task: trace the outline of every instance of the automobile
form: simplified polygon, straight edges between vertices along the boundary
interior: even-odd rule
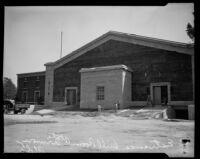
[[[11,112],[15,113],[13,114],[17,114],[19,113],[24,114],[26,111],[30,106],[29,104],[17,104],[16,105],[15,100],[9,99],[4,99],[3,103],[4,113],[7,114]]]

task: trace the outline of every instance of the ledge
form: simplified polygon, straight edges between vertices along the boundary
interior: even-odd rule
[[[113,66],[108,66],[98,67],[88,68],[84,68],[80,69],[79,73],[80,72],[82,73],[85,72],[89,72],[100,71],[115,70],[120,69],[124,69],[124,70],[132,72],[133,70],[125,65],[111,65]]]

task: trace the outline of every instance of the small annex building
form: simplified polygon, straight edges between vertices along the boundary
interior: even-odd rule
[[[153,38],[117,32],[113,31],[110,31],[69,54],[54,62],[49,62],[45,64],[46,68],[44,75],[45,80],[41,84],[41,91],[40,95],[43,95],[44,104],[52,107],[67,106],[74,106],[82,108],[92,108],[96,109],[97,105],[101,105],[108,109],[113,108],[116,103],[119,103],[120,108],[135,106],[147,105],[149,101],[154,105],[161,105],[165,104],[170,105],[188,105],[193,103],[194,89],[194,45],[190,44],[175,42]],[[27,102],[34,102],[34,91],[36,91],[35,85],[30,83],[28,78],[34,77],[32,76],[28,77],[26,73],[26,81],[27,79],[26,90],[28,95]],[[20,100],[23,100],[24,84],[25,76],[22,74],[18,74],[18,91],[17,95]]]
[[[126,66],[124,65],[115,65],[111,66],[107,66],[92,68],[84,68],[80,70],[81,74],[81,97],[80,108],[92,108],[97,105],[101,105],[104,108],[110,109],[114,109],[116,104],[120,103],[119,108],[124,108],[130,106],[131,102],[131,76],[132,70]]]

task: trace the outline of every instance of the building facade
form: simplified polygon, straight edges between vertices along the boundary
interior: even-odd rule
[[[35,72],[29,73],[17,74],[18,85],[17,94],[17,101],[22,103],[35,104],[44,104],[45,86],[45,71],[41,71],[43,72]]]
[[[64,105],[68,106],[73,105],[82,108],[97,108],[97,105],[102,105],[106,108],[113,108],[117,102],[123,108],[131,106],[137,106],[146,105],[149,103],[155,105],[187,105],[193,103],[194,89],[194,49],[193,45],[145,37],[141,36],[110,31],[89,43],[58,60],[54,62],[46,63],[46,69],[44,77],[44,99],[45,105],[54,106],[59,106]],[[21,89],[21,85],[19,85],[19,89]]]
[[[80,102],[80,108],[89,108],[87,109],[93,108],[97,105],[101,105],[101,107],[108,109],[115,109],[117,103],[118,104],[119,104],[118,108],[124,108],[130,106],[131,106],[132,96],[131,86],[132,82],[131,77],[132,79],[132,69],[131,69],[124,65],[115,65],[111,66],[107,66],[92,68],[87,68],[89,69],[84,68],[80,70],[81,76],[81,82],[80,95],[81,93]]]

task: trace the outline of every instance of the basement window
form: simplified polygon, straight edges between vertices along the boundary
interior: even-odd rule
[[[96,99],[99,100],[104,100],[104,86],[97,86],[96,89]]]
[[[175,118],[178,119],[183,119],[188,120],[188,109],[175,109]]]

